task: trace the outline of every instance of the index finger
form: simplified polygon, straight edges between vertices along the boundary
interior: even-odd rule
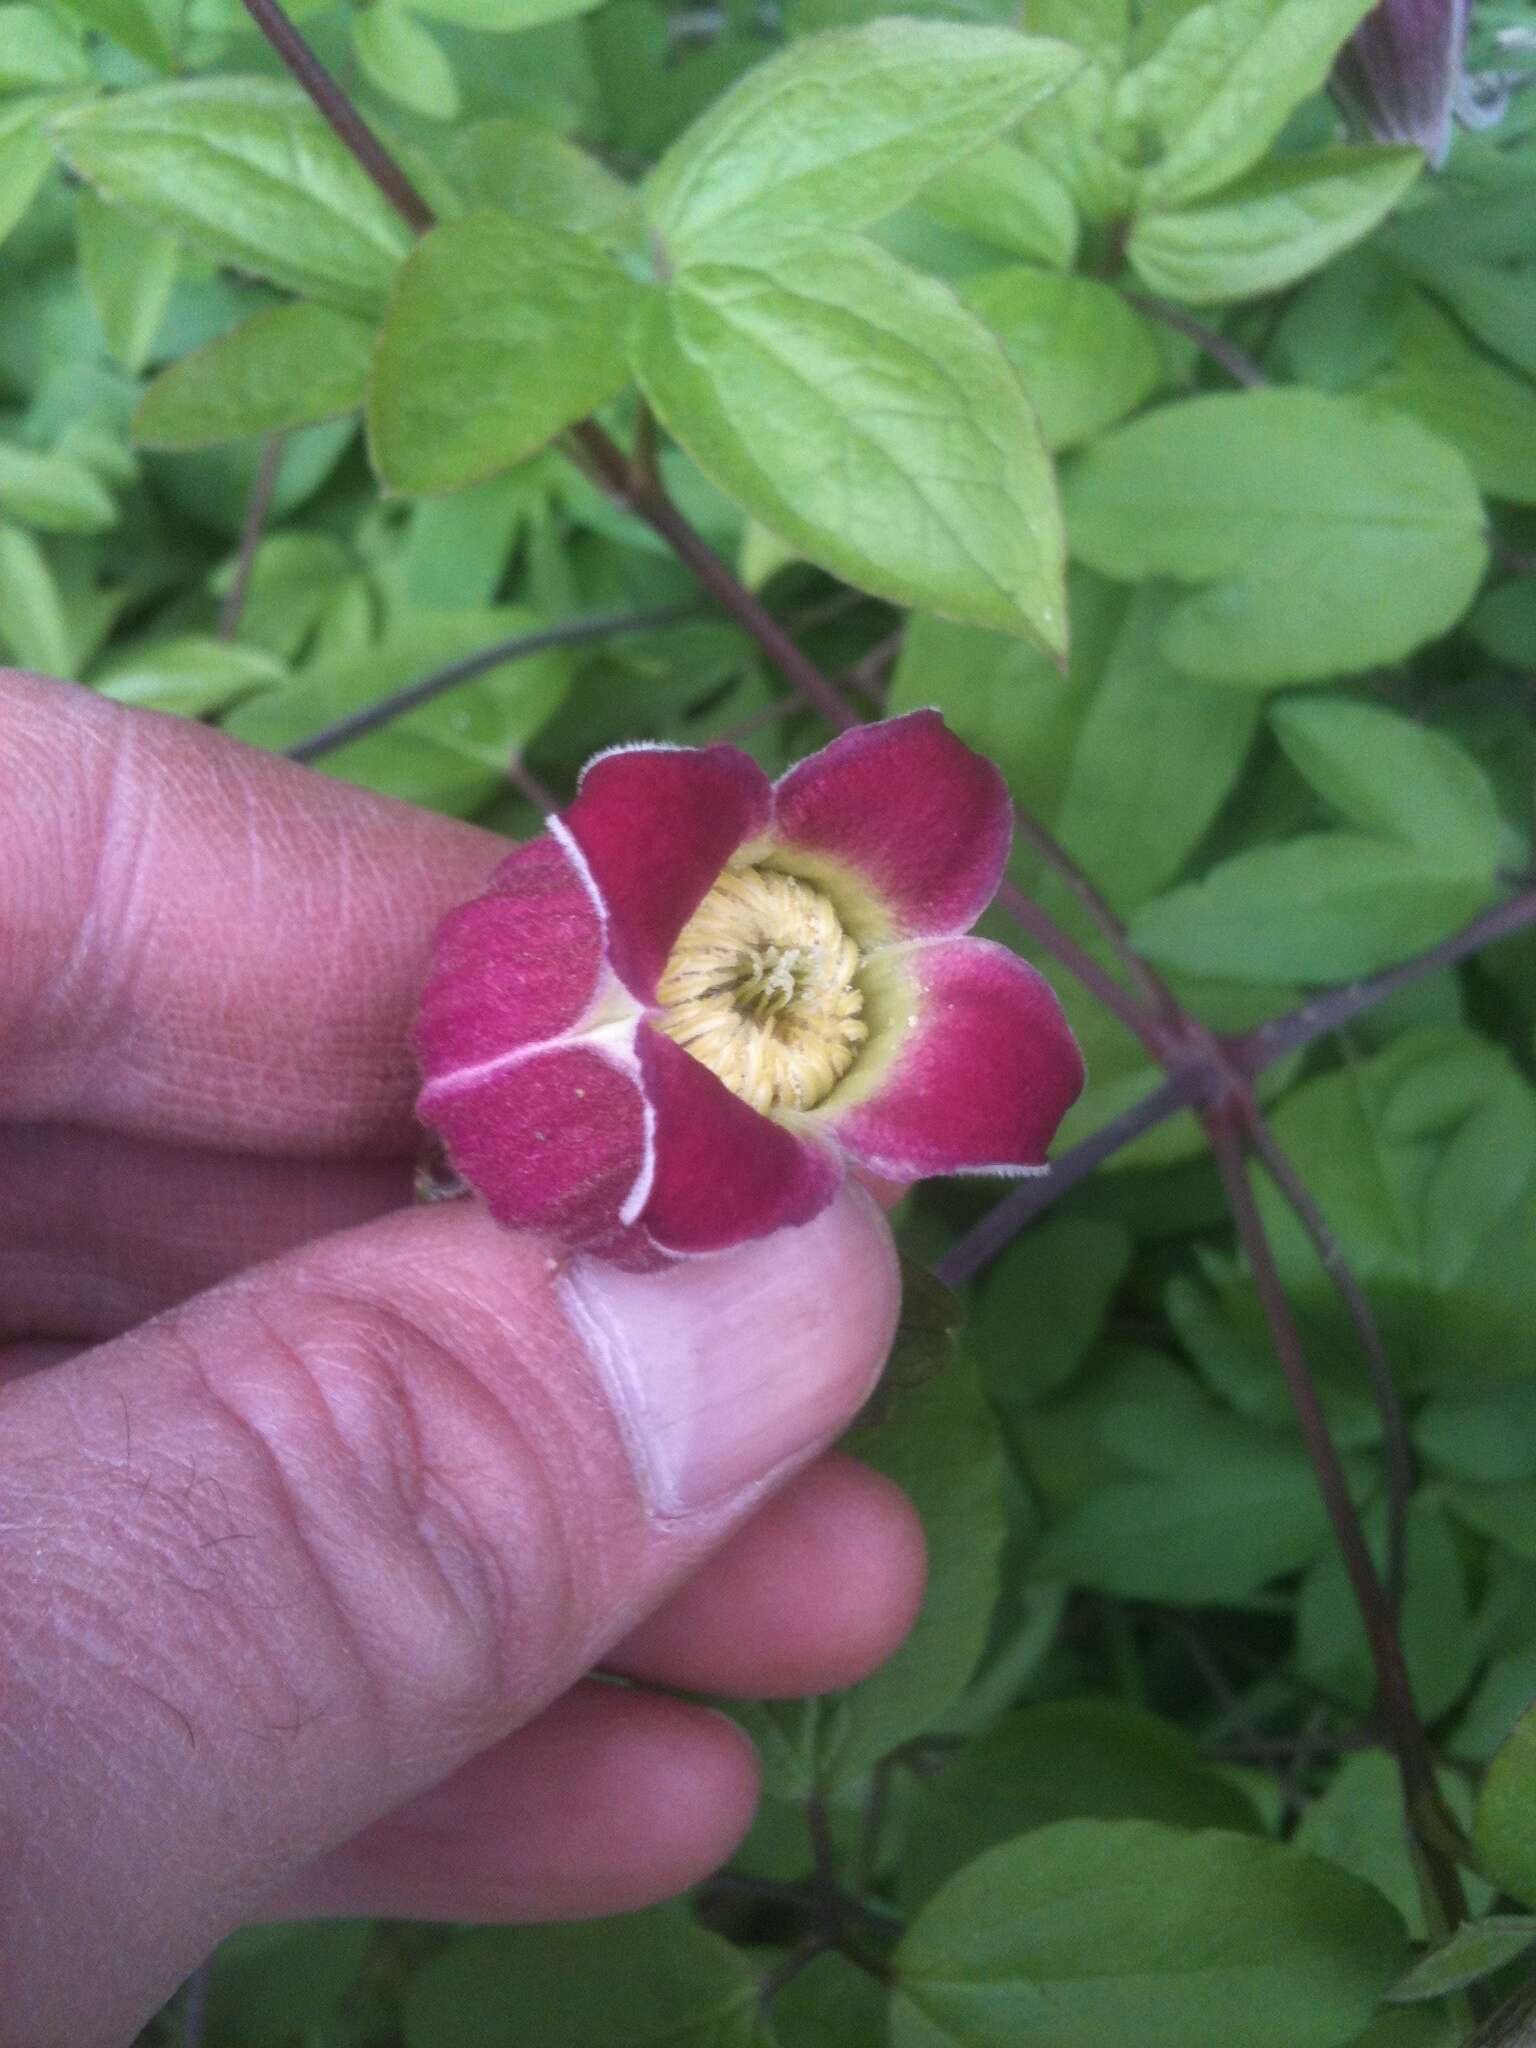
[[[407,1037],[437,918],[480,886],[507,846],[496,836],[330,780],[187,721],[125,709],[84,689],[0,670],[0,1118],[81,1122],[191,1142],[282,1153],[401,1152],[413,1145],[411,1103],[416,1083]]]

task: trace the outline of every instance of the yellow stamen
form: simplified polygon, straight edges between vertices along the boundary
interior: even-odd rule
[[[753,1107],[766,1114],[815,1108],[847,1072],[868,1035],[859,980],[860,949],[845,932],[828,897],[809,883],[776,870],[748,867],[723,873],[677,941],[659,985],[659,1027]]]

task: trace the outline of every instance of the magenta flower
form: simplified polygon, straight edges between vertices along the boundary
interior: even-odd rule
[[[753,759],[728,746],[618,748],[590,762],[571,806],[497,868],[484,895],[452,912],[442,925],[415,1038],[426,1078],[418,1110],[500,1222],[541,1230],[629,1265],[715,1251],[812,1217],[832,1199],[850,1164],[901,1183],[948,1172],[1018,1174],[1041,1170],[1049,1139],[1083,1085],[1082,1060],[1056,999],[1041,975],[1005,948],[965,935],[998,888],[1012,835],[1011,807],[1000,772],[952,735],[936,712],[922,711],[846,733],[772,785]]]

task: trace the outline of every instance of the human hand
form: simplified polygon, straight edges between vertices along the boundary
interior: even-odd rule
[[[470,1202],[408,1209],[415,1134],[407,1031],[435,919],[480,885],[505,848],[488,834],[364,794],[237,746],[203,727],[124,710],[72,687],[0,674],[0,1996],[7,2048],[122,2042],[226,1930],[245,1919],[332,1913],[487,1919],[570,1917],[636,1907],[689,1884],[728,1854],[751,1817],[755,1763],[735,1727],[700,1705],[585,1678],[595,1666],[673,1687],[769,1695],[849,1684],[900,1641],[920,1595],[921,1541],[910,1508],[878,1475],[824,1450],[861,1404],[887,1351],[899,1293],[888,1233],[869,1197],[853,1189],[808,1227],[646,1277],[583,1262],[563,1271],[546,1243],[500,1231]]]

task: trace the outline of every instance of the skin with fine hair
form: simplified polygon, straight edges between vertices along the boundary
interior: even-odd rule
[[[0,673],[0,1659],[0,2003],[8,2048],[121,2043],[230,1926],[267,1915],[380,1913],[472,1919],[567,1917],[636,1907],[694,1882],[729,1853],[751,1817],[756,1766],[734,1726],[675,1690],[786,1694],[849,1684],[898,1643],[921,1596],[921,1542],[909,1507],[884,1480],[826,1449],[865,1399],[889,1344],[898,1294],[889,1234],[869,1197],[852,1188],[807,1226],[658,1273],[620,1273],[495,1226],[473,1202],[409,1208],[415,1076],[406,1041],[435,922],[506,854],[493,837],[330,782],[182,722],[127,711],[65,685]],[[593,1684],[596,1667],[643,1683]]]

